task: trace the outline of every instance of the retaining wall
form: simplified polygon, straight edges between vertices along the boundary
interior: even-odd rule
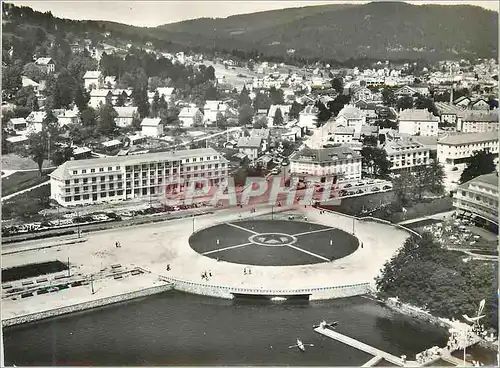
[[[244,294],[277,296],[310,294],[310,300],[343,298],[360,295],[364,295],[370,293],[370,284],[366,283],[317,288],[311,288],[279,290],[274,290],[250,288],[243,288],[231,287],[220,285],[215,285],[208,283],[200,283],[185,281],[168,277],[165,277],[166,280],[172,283],[175,290],[193,294],[229,299],[233,299],[233,293]]]
[[[38,321],[44,319],[71,313],[87,310],[104,306],[147,296],[160,293],[171,290],[173,288],[172,284],[166,284],[164,285],[156,286],[141,290],[118,295],[85,302],[63,307],[26,315],[16,317],[4,320],[2,320],[2,327],[6,327],[16,325]]]

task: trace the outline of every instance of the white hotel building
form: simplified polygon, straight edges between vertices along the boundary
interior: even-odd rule
[[[498,201],[499,197],[498,192],[498,172],[477,177],[459,186],[453,198],[453,203],[458,215],[466,215],[489,225],[493,225],[493,228],[498,229]]]
[[[358,181],[361,179],[361,173],[362,159],[360,154],[347,147],[338,147],[317,149],[305,148],[293,155],[290,160],[290,172],[291,176],[299,177],[299,179],[305,179],[308,177],[318,177],[323,181],[331,177],[338,180],[335,182],[344,183]]]
[[[387,158],[392,164],[390,170],[393,171],[404,169],[410,170],[415,167],[429,164],[430,154],[430,150],[422,144],[409,138],[403,138],[395,140],[387,140],[383,147],[387,154]]]
[[[154,153],[132,156],[120,156],[92,159],[67,161],[50,174],[51,198],[63,206],[85,205],[124,200],[140,197],[148,197],[183,192],[194,182],[197,188],[205,184],[214,185],[227,181],[228,175],[228,162],[220,153],[210,148],[169,152]]]
[[[476,151],[486,150],[493,154],[498,155],[499,151],[499,145],[498,132],[481,132],[479,133],[464,133],[447,136],[437,141],[437,158],[440,163],[445,164],[450,164],[454,165],[464,163],[469,158],[473,156]]]

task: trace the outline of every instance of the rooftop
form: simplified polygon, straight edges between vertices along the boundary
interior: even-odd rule
[[[187,158],[207,156],[220,156],[220,153],[212,148],[201,148],[197,149],[152,153],[130,156],[114,156],[102,157],[94,159],[75,160],[67,161],[58,167],[55,171],[50,174],[51,177],[63,179],[69,176],[69,170],[102,167],[106,166],[129,165],[139,165],[145,163],[149,163],[169,161],[180,160]]]
[[[243,137],[238,140],[237,147],[240,148],[258,148],[261,146],[262,142],[262,137]]]
[[[408,109],[401,111],[399,116],[399,120],[412,121],[434,121],[438,122],[439,118],[435,116],[426,109]]]
[[[128,107],[114,107],[114,109],[117,113],[118,114],[118,118],[125,118],[129,117],[129,118],[133,117],[134,114],[137,113],[138,109],[137,107],[130,106]]]
[[[88,71],[84,74],[83,78],[86,79],[97,79],[101,76],[101,72],[99,71]]]
[[[336,160],[355,159],[361,158],[360,154],[352,150],[351,148],[343,146],[338,147],[326,148],[317,149],[305,148],[299,152],[294,154],[291,158],[292,161],[311,161],[320,163],[323,162],[331,162]]]
[[[144,118],[141,123],[141,126],[153,126],[155,127],[160,125],[161,123],[161,119],[159,118]]]
[[[481,132],[477,133],[466,133],[453,135],[449,135],[439,140],[438,139],[438,144],[453,145],[459,145],[472,143],[476,143],[490,141],[498,141],[498,132]]]
[[[470,111],[464,111],[463,114],[463,121],[487,122],[498,122],[498,112],[496,111],[492,112]]]
[[[471,184],[481,184],[489,186],[491,186],[496,190],[498,190],[498,186],[499,182],[498,177],[498,173],[494,172],[496,173],[487,174],[479,176],[465,183],[460,186],[462,188],[466,188]]]

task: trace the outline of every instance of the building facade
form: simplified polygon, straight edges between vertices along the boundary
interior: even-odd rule
[[[481,133],[465,133],[453,135],[449,135],[437,141],[437,158],[440,163],[454,165],[464,163],[469,158],[473,156],[476,151],[486,150],[493,154],[498,155],[499,149],[498,132],[483,132]]]
[[[498,172],[477,177],[459,186],[453,198],[453,205],[457,211],[457,215],[463,215],[471,217],[477,221],[482,222],[486,225],[490,225],[498,231]]]
[[[422,144],[412,139],[402,139],[392,140],[386,141],[383,147],[387,154],[387,158],[392,164],[390,168],[391,171],[395,171],[403,169],[411,170],[412,169],[419,166],[428,165],[430,157],[430,150]]]
[[[322,180],[329,178],[333,178],[335,182],[344,183],[357,181],[361,179],[361,168],[362,162],[360,154],[347,147],[339,147],[315,149],[305,148],[292,156],[290,160],[290,175],[304,179],[308,177],[318,177]]]
[[[124,200],[140,197],[163,199],[165,195],[183,192],[194,182],[196,186],[201,186],[208,180],[209,185],[218,185],[227,181],[228,175],[228,169],[227,160],[218,152],[210,148],[156,153],[132,156],[117,156],[92,159],[67,161],[50,174],[51,198],[63,206],[83,205]]]
[[[499,130],[498,117],[498,112],[488,112],[472,111],[464,112],[463,117],[457,124],[457,130],[465,133],[488,132],[493,132]]]
[[[434,136],[438,136],[438,128],[439,118],[435,116],[426,109],[409,109],[401,111],[399,118],[399,133],[402,133],[411,135]]]

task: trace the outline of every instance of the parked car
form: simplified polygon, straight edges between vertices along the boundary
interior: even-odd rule
[[[363,190],[359,189],[356,191],[356,194],[360,194],[364,193]]]
[[[375,184],[375,181],[371,180],[366,182],[368,183],[366,184]]]
[[[349,191],[348,194],[349,196],[357,194],[353,191]]]
[[[380,188],[376,187],[374,187],[371,189],[373,193],[374,192],[380,191]]]
[[[458,171],[458,167],[454,166],[454,168],[453,166],[451,170],[454,171]]]
[[[392,189],[392,186],[388,185],[384,185],[386,186],[383,186],[383,190],[387,190]]]
[[[357,184],[356,182],[356,186],[361,186],[366,185],[362,182],[358,182]]]
[[[351,188],[352,186],[352,184],[349,184],[349,183],[345,185],[344,188]]]

